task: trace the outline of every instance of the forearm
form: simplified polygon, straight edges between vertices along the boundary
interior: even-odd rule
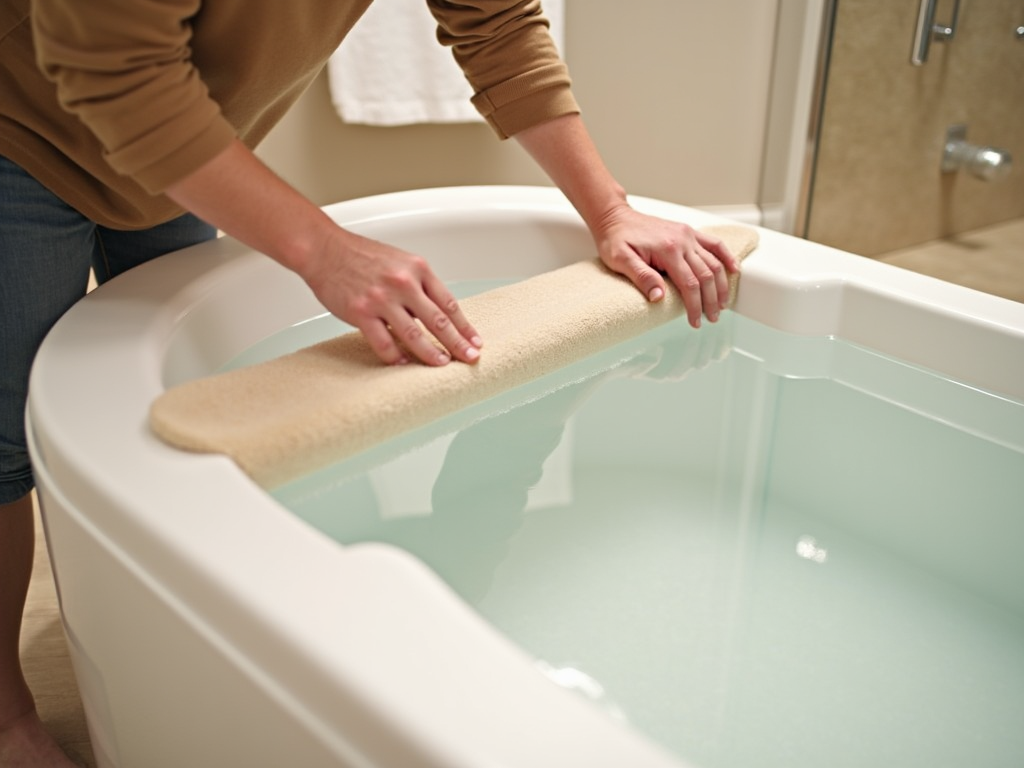
[[[627,204],[625,191],[606,167],[581,118],[577,113],[556,118],[519,132],[515,138],[566,196],[579,213],[590,230],[596,235],[609,215]]]
[[[213,159],[166,190],[168,196],[184,208],[299,274],[331,313],[360,329],[378,356],[387,363],[408,361],[407,351],[424,362],[435,365],[449,362],[451,356],[469,363],[478,359],[481,340],[461,311],[455,299],[422,258],[355,233],[336,224],[328,215],[271,171],[240,142],[235,141]],[[439,351],[434,339],[445,348]]]
[[[341,230],[326,214],[276,175],[237,139],[222,152],[195,172],[166,190],[166,194],[179,205],[230,235],[265,254],[304,277],[310,273],[316,254],[324,251],[325,242]]]

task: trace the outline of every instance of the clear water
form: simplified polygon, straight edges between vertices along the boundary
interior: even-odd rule
[[[583,693],[598,685],[602,704],[616,708],[638,729],[692,763],[709,768],[764,766],[1024,766],[1024,406],[833,339],[791,337],[730,313],[722,322],[696,332],[678,323],[274,492],[287,509],[343,543],[378,541],[403,547],[433,567],[480,614]],[[337,331],[326,319],[279,335],[252,356],[279,354],[273,345],[296,347]]]

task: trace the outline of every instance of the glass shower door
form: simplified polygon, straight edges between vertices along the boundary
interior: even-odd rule
[[[796,234],[866,256],[876,256],[1024,217],[1024,0],[831,0],[830,36],[813,162],[810,174],[804,230]]]

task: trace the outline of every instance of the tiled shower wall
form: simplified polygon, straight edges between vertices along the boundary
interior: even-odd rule
[[[1024,216],[1024,41],[1014,33],[1024,22],[1024,0],[960,0],[959,24],[953,40],[932,43],[928,61],[920,68],[909,63],[920,0],[836,0],[834,31],[807,225],[807,238],[865,255],[875,255]],[[982,181],[963,171],[946,175],[939,170],[948,126],[967,124],[967,141],[1007,150],[1015,159],[1009,176],[997,181]],[[938,0],[935,22],[950,23],[954,0]]]

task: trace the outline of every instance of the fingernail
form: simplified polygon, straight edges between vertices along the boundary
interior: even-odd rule
[[[708,315],[708,319],[712,322],[717,322],[719,315],[717,312],[713,312]]]
[[[483,341],[479,336],[474,336],[469,340],[474,347],[478,348],[482,347]]]
[[[475,347],[471,347],[466,350],[465,357],[470,361],[474,361],[480,357],[480,352]]]
[[[650,292],[648,296],[649,300],[653,302],[658,301],[662,299],[664,295],[664,291],[659,287],[654,287]]]
[[[445,365],[450,362],[451,359],[449,355],[445,353],[439,353],[436,358],[439,365]]]

